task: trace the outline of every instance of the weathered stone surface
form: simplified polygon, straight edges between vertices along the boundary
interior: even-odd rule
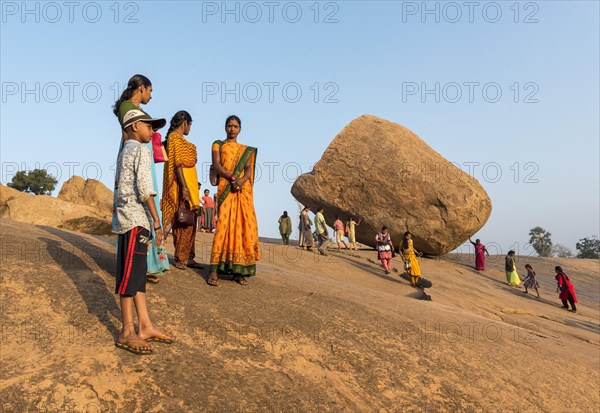
[[[100,211],[97,207],[82,205],[45,195],[33,195],[0,185],[0,218],[39,225],[45,225],[97,235],[111,234],[111,217]]]
[[[330,226],[337,214],[344,220],[351,214],[363,220],[357,228],[357,241],[374,247],[376,234],[384,224],[389,228],[394,244],[399,247],[403,233],[408,229],[413,235],[415,248],[429,255],[442,255],[451,251],[463,243],[486,223],[492,211],[491,200],[478,181],[445,159],[411,131],[400,125],[374,116],[364,115],[352,121],[336,136],[311,172],[298,177],[290,191],[299,202],[312,208],[323,206],[326,220]]]
[[[103,183],[94,179],[84,179],[78,176],[72,176],[69,180],[64,183],[59,193],[57,198],[62,200],[92,207],[97,209],[97,213],[110,218],[112,215],[113,192],[106,187]]]

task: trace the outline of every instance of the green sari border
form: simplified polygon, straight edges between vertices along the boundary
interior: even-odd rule
[[[238,163],[234,169],[233,174],[236,179],[240,177],[242,172],[245,168],[253,153],[255,157],[254,161],[256,161],[257,148],[251,147],[247,147],[240,159]],[[221,195],[218,200],[220,206],[222,205],[231,191],[231,183],[228,183],[224,189]],[[255,168],[253,168],[253,182],[255,177]]]
[[[240,275],[246,277],[256,276],[256,264],[246,266],[239,264],[235,264],[231,261],[223,262],[225,261],[221,261],[217,264],[211,264],[209,270],[211,272],[216,272],[225,274],[229,274]]]

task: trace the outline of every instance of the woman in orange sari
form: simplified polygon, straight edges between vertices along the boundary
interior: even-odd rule
[[[166,147],[168,155],[168,159],[164,166],[163,177],[163,197],[162,201],[163,225],[166,237],[172,228],[175,250],[175,267],[179,269],[194,268],[203,268],[200,264],[195,261],[195,242],[197,215],[194,218],[194,225],[183,224],[177,221],[176,213],[179,207],[185,207],[197,214],[200,207],[198,179],[196,166],[197,160],[196,146],[185,138],[190,132],[192,121],[190,114],[185,111],[179,111],[173,116],[166,137]]]
[[[242,285],[248,284],[246,278],[256,274],[256,263],[260,258],[260,252],[258,240],[258,230],[253,198],[254,173],[257,149],[236,142],[241,129],[241,120],[236,116],[229,116],[226,121],[225,126],[227,137],[226,141],[215,141],[212,146],[212,168],[218,176],[218,182],[217,199],[219,216],[217,222],[213,243],[210,261],[210,273],[206,283],[212,286],[218,286],[218,273],[232,274],[235,281]]]

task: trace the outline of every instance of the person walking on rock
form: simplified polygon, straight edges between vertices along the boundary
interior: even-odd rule
[[[539,292],[538,290],[539,286],[539,282],[536,278],[536,274],[531,265],[526,263],[525,268],[528,274],[526,278],[525,279],[523,284],[525,289],[524,293],[527,294],[528,292],[528,288],[536,289],[535,290],[538,298],[540,298]]]
[[[561,266],[556,266],[555,268],[557,284],[557,292],[559,292],[559,298],[562,302],[563,308],[576,313],[577,309],[575,303],[578,303],[577,298],[575,293],[574,288],[567,274],[564,273]],[[571,306],[571,310],[569,310],[569,303]]]
[[[282,216],[278,219],[279,227],[279,231],[283,241],[284,245],[289,245],[289,237],[292,231],[292,224],[291,219],[288,215],[287,211],[284,211]]]
[[[349,248],[352,249],[357,250],[356,241],[356,237],[355,228],[360,224],[361,220],[356,221],[354,217],[349,217],[349,218],[346,225],[347,227],[347,235],[349,243]]]
[[[318,250],[321,255],[327,255],[325,252],[327,242],[329,239],[328,228],[325,219],[323,215],[323,208],[319,207],[315,216],[314,220],[316,232],[318,240]]]
[[[414,249],[413,244],[412,235],[409,231],[405,231],[403,238],[402,249],[403,256],[405,263],[405,269],[409,277],[412,286],[417,286],[418,280],[421,275],[420,267],[418,262],[417,257],[423,254]]]
[[[489,253],[486,248],[485,245],[480,242],[480,238],[473,242],[470,237],[469,240],[475,249],[475,266],[478,271],[483,271],[485,268],[485,255],[486,253],[489,257]]]
[[[299,242],[300,248],[304,249],[305,247],[309,252],[314,245],[314,241],[311,227],[312,223],[307,213],[310,212],[310,207],[306,206],[301,212],[299,219]]]
[[[506,274],[507,282],[509,286],[514,286],[516,287],[520,285],[521,281],[520,277],[517,272],[516,268],[515,259],[515,251],[510,250],[505,258],[505,270]]]
[[[333,228],[335,232],[335,236],[337,245],[337,249],[340,250],[341,248],[341,244],[343,243],[346,250],[349,246],[345,243],[344,238],[344,226],[343,222],[339,219],[339,216],[335,216],[335,220],[333,224]]]
[[[392,267],[392,259],[394,255],[394,247],[389,234],[387,226],[383,226],[380,233],[377,234],[375,240],[377,244],[376,246],[377,250],[378,258],[382,263],[384,270],[386,274],[390,274]]]

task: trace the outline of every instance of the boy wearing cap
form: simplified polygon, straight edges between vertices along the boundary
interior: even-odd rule
[[[123,148],[118,157],[115,183],[116,207],[113,217],[112,232],[118,234],[117,265],[117,272],[115,293],[120,295],[122,322],[122,330],[114,346],[140,355],[150,354],[155,350],[148,344],[149,340],[171,344],[174,339],[157,330],[150,320],[147,308],[145,288],[146,281],[148,244],[151,239],[151,225],[153,225],[157,239],[162,240],[163,236],[153,198],[156,194],[153,187],[151,169],[152,155],[144,144],[150,142],[154,131],[164,127],[166,123],[165,119],[153,119],[141,110],[130,110],[123,117],[122,126],[127,135]],[[138,319],[138,332],[135,331],[133,315],[134,303]]]

